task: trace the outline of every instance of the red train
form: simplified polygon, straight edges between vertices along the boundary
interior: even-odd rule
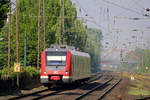
[[[58,46],[54,45],[50,46],[52,47],[46,49],[42,52],[41,59],[41,75],[40,79],[42,84],[49,87],[50,85],[56,83],[54,84],[61,83],[69,83],[81,80],[84,80],[89,79],[90,75],[91,77],[90,57],[89,55],[90,54],[78,51],[77,51],[73,48],[71,46],[71,48],[65,45]]]

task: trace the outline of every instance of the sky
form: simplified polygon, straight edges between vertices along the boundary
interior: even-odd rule
[[[146,12],[146,8],[150,8],[150,0],[72,0],[72,1],[77,7],[78,17],[82,18],[85,25],[86,25],[91,28],[97,28],[102,30],[103,34],[103,38],[102,42],[104,49],[103,55],[104,53],[104,55],[108,52],[114,49],[119,48],[126,48],[129,50],[133,50],[137,47],[142,48],[149,48],[150,46],[150,17],[142,16],[146,13],[150,16],[150,12]],[[111,57],[118,58],[119,54],[120,53],[115,53],[111,55],[109,56]],[[140,20],[135,20],[132,18],[140,18]],[[84,16],[87,15],[89,16]]]
[[[149,48],[150,46],[150,17],[143,16],[146,12],[145,8],[150,8],[150,0],[71,0],[73,4],[75,4],[77,8],[78,15],[78,19],[79,18],[82,20],[83,24],[88,26],[88,28],[95,28],[100,29],[103,33],[103,41],[102,39],[103,51],[102,56],[106,55],[107,53],[108,52],[114,49],[119,48],[125,48],[129,50],[133,50],[137,47],[142,48]],[[118,52],[117,52],[107,57],[115,58],[114,59],[118,58],[119,54]],[[140,18],[140,20],[134,20],[131,18]],[[150,15],[150,11],[146,14]],[[12,0],[13,2],[16,0]]]

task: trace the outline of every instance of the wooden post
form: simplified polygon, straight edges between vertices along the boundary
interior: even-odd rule
[[[46,32],[45,27],[45,0],[43,0],[43,23],[44,35],[44,50],[45,48],[45,42],[46,44],[45,39],[45,30]]]
[[[18,52],[19,54],[18,47],[18,43],[19,45],[18,40],[18,0],[16,0],[16,61],[18,64],[19,60],[19,55]],[[17,85],[19,89],[19,73],[17,71]]]
[[[61,9],[60,14],[60,31],[59,40],[59,44],[63,44],[64,40],[63,41],[64,31],[64,0],[60,0]]]
[[[40,51],[40,8],[41,0],[39,0],[38,15],[38,50],[37,63],[37,68],[39,68],[39,63]]]
[[[10,0],[9,5],[9,26],[8,39],[8,78],[10,75],[10,42],[11,28],[11,0]]]

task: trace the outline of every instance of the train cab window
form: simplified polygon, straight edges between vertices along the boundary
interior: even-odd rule
[[[46,56],[46,65],[49,66],[65,66],[66,64],[66,53],[47,53]]]

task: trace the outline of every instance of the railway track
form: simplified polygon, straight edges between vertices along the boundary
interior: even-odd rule
[[[45,90],[42,90],[32,93],[20,96],[9,99],[7,100],[21,100],[25,99],[32,100],[38,100],[49,96],[56,95],[56,94],[61,92],[66,90],[52,91],[48,89],[43,89]]]
[[[108,83],[114,78],[111,77],[113,76],[107,73],[107,76],[106,74],[100,77],[100,79],[92,81],[92,82],[82,85],[84,86],[78,87],[75,89],[70,90],[66,91],[60,93],[55,96],[50,96],[52,97],[48,99],[51,100],[75,100],[75,98],[76,98],[80,95],[82,95],[87,92],[88,92],[89,95],[92,91],[96,91],[93,89],[101,86],[104,87],[103,83],[106,82],[105,87],[107,84]],[[93,99],[87,99],[90,100],[95,100]]]
[[[72,100],[80,100],[83,99],[84,100],[85,99],[85,100],[90,100],[90,98],[89,98],[90,96],[93,95],[95,96],[99,94],[101,96],[97,97],[97,99],[94,100],[100,100],[105,97],[106,94],[108,94],[114,87],[117,86],[118,83],[121,81],[121,79],[118,80],[118,81],[113,84],[112,86],[109,87],[107,90],[102,93],[100,93],[99,91],[95,91],[99,89],[101,89],[108,86],[109,83],[115,79],[112,78],[102,84],[101,84],[84,93],[83,94]],[[96,93],[96,95],[94,95]],[[92,99],[93,97],[91,98]],[[97,92],[97,93],[96,93]],[[99,92],[99,93],[98,92]],[[101,95],[100,94],[101,94]]]
[[[97,100],[101,100],[106,94],[107,96],[107,92],[108,93],[116,86],[117,86],[122,79],[120,78],[113,86],[106,90],[106,92],[105,92],[100,96],[99,97]]]
[[[31,93],[23,95],[16,97],[14,97],[7,100],[21,100],[25,99],[36,100],[43,99],[48,97],[57,95],[57,94],[62,92],[65,91],[72,89],[76,89],[77,87],[78,86],[69,87],[71,86],[67,87],[67,90],[66,87],[63,87],[63,89],[57,89],[59,90],[55,89],[55,91],[54,91],[47,89],[41,90]],[[86,83],[89,83],[103,76],[101,74],[96,76],[95,74],[94,78],[93,78]],[[82,84],[81,87],[83,86]]]
[[[15,97],[8,100],[26,100],[24,99],[33,100],[40,100],[38,99],[42,100],[40,99],[47,100],[72,100],[72,99],[77,100],[81,100],[76,98],[77,99],[74,99],[74,98],[84,93],[85,92],[89,91],[88,94],[89,94],[96,90],[96,88],[104,87],[104,86],[108,85],[109,82],[113,80],[112,76],[107,73],[108,74],[99,75],[95,77],[86,83],[85,84],[81,84],[76,86],[74,86],[70,88],[66,87],[60,90],[61,89],[56,90],[52,90],[46,89],[38,91],[37,91],[33,93],[28,94],[17,97]],[[104,83],[105,80],[105,84],[101,84]],[[84,97],[83,95],[82,99]],[[85,95],[87,95],[86,93]]]
[[[79,100],[83,98],[89,94],[97,89],[102,87],[112,80],[114,78],[111,78],[111,79],[102,84],[99,85],[93,88],[87,92],[76,98],[73,100]]]

